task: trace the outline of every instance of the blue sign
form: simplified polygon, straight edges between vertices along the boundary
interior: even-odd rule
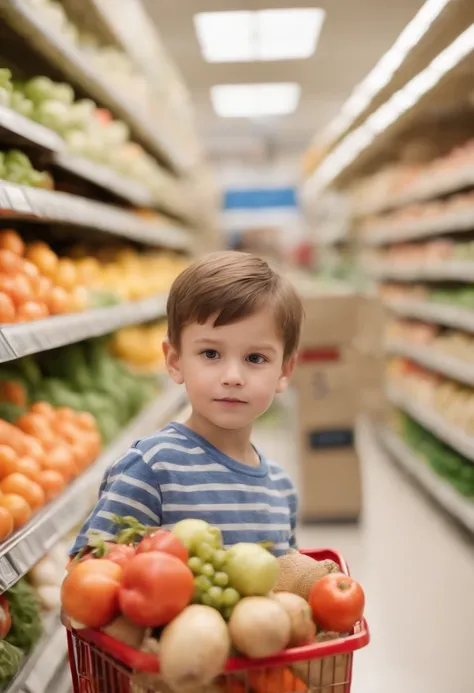
[[[282,208],[293,208],[298,206],[296,192],[296,188],[256,188],[254,189],[232,189],[225,192],[224,199],[224,210],[232,210]]]

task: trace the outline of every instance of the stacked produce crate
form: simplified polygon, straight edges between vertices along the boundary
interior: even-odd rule
[[[172,281],[198,251],[214,243],[217,213],[212,180],[202,159],[182,85],[161,45],[154,49],[163,56],[160,86],[127,49],[135,38],[114,32],[106,3],[81,2],[78,13],[71,3],[12,1],[2,3],[0,14],[0,595],[3,618],[0,647],[4,656],[0,682],[1,689],[64,693],[70,685],[64,634],[59,618],[58,586],[65,569],[68,537],[90,512],[104,471],[135,440],[149,434],[180,411],[184,400],[182,390],[165,385],[161,353],[167,292]],[[148,48],[159,38],[147,31]]]
[[[380,398],[381,385],[380,332],[381,323],[376,301],[356,293],[348,287],[338,289],[335,285],[310,289],[302,293],[305,311],[305,320],[298,363],[293,382],[297,399],[301,514],[304,521],[353,521],[359,518],[362,506],[361,481],[358,457],[355,446],[355,425],[360,414],[376,409],[374,398]],[[362,330],[368,319],[368,314],[372,314],[371,333]]]

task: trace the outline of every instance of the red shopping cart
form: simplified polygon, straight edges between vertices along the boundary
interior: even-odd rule
[[[237,657],[228,659],[224,673],[212,686],[194,693],[350,693],[352,674],[353,652],[368,645],[370,637],[367,622],[363,619],[349,636],[292,649],[271,657],[255,660]],[[68,631],[69,657],[74,693],[171,693],[160,677],[159,658],[155,655],[133,649],[99,631],[92,630]],[[340,554],[330,549],[301,551],[316,560],[330,559],[336,562],[345,574],[350,574],[347,565]]]

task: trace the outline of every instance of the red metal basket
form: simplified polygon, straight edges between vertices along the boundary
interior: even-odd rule
[[[292,649],[264,659],[253,660],[239,657],[229,658],[224,673],[212,686],[194,693],[306,693],[350,693],[352,674],[353,652],[368,645],[370,638],[367,622],[363,619],[349,636]],[[171,693],[160,677],[159,661],[156,655],[136,650],[97,630],[68,631],[69,657],[74,693]],[[348,566],[340,554],[330,549],[301,551],[316,560],[330,559],[336,562],[344,573],[349,574]]]

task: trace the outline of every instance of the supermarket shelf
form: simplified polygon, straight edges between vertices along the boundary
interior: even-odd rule
[[[0,124],[1,140],[14,143],[20,143],[24,145],[37,147],[43,150],[51,152],[60,152],[64,147],[64,142],[60,136],[50,130],[9,108],[4,106],[0,106]]]
[[[371,264],[366,267],[366,272],[375,279],[382,280],[390,279],[400,281],[439,281],[474,282],[474,261],[447,261],[449,262],[436,263],[425,265],[406,264],[397,266],[395,263],[383,263]]]
[[[375,246],[417,239],[449,233],[456,233],[474,230],[474,206],[469,208],[461,209],[454,209],[430,218],[414,220],[410,222],[400,221],[400,225],[395,228],[392,223],[389,227],[381,223],[379,227],[373,228],[369,232],[361,234],[361,241],[364,245]]]
[[[50,28],[37,14],[34,4],[24,0],[5,0],[2,4],[2,12],[9,25],[32,45],[52,64],[61,69],[65,77],[74,83],[117,116],[128,123],[135,137],[161,160],[165,162],[173,169],[181,173],[192,167],[195,162],[189,159],[186,154],[160,124],[151,121],[145,113],[140,113],[133,109],[133,105],[115,88],[107,83],[107,79],[96,72],[85,56],[69,40]]]
[[[181,407],[185,400],[184,390],[173,385],[166,388],[157,399],[141,412],[103,452],[92,466],[79,477],[56,499],[49,504],[22,529],[17,532],[0,546],[0,593],[7,589],[23,576],[62,538],[83,520],[90,508],[88,503],[98,488],[104,472],[108,466],[122,455],[132,441],[150,434],[160,426],[167,422]]]
[[[41,692],[42,693],[73,693],[73,691],[69,661],[66,661],[60,668],[57,673],[48,689]]]
[[[109,307],[92,309],[83,312],[51,317],[37,321],[8,325],[0,325],[0,363],[16,359],[27,355],[44,351],[90,338],[108,334],[124,326],[142,323],[165,316],[166,308],[167,294],[159,294],[141,301],[129,302]]]
[[[59,613],[54,612],[45,616],[44,623],[44,631],[40,640],[29,656],[25,658],[20,670],[10,685],[5,689],[5,693],[47,693],[49,686],[56,674],[67,659],[67,649],[66,632],[61,623]]]
[[[456,450],[470,460],[474,462],[474,436],[470,436],[462,430],[452,425],[436,412],[429,407],[414,400],[412,395],[392,386],[389,386],[387,390],[387,396],[390,402],[404,411],[417,421],[441,440]]]
[[[397,340],[388,340],[385,344],[385,351],[390,354],[402,356],[411,359],[417,363],[437,372],[445,375],[467,385],[474,387],[474,363],[470,363],[439,352],[432,348],[419,346]]]
[[[95,229],[150,245],[181,250],[189,249],[192,240],[186,231],[170,222],[153,222],[118,207],[94,201],[75,195],[8,183],[0,181],[0,211],[3,218],[24,219],[40,222],[60,223]]]
[[[383,446],[400,464],[407,471],[414,477],[425,491],[445,510],[471,532],[474,532],[474,501],[463,497],[450,484],[435,473],[429,466],[426,461],[419,457],[407,446],[402,441],[395,433],[386,428],[381,428],[378,432],[378,437]]]
[[[410,183],[409,190],[391,197],[379,199],[369,204],[359,206],[354,211],[357,216],[365,216],[384,212],[393,209],[430,200],[455,193],[474,186],[474,165],[472,162],[448,174],[444,171],[439,173],[426,173],[414,182]]]
[[[59,152],[54,157],[53,161],[56,166],[85,180],[94,184],[133,205],[144,207],[154,207],[154,198],[149,191],[137,182],[124,176],[110,168],[77,155],[70,154],[66,152]]]
[[[409,318],[417,319],[428,322],[432,322],[446,326],[457,328],[474,333],[474,310],[457,306],[432,303],[428,301],[403,299],[397,299],[395,300],[386,300],[384,305],[392,312],[399,316]]]

